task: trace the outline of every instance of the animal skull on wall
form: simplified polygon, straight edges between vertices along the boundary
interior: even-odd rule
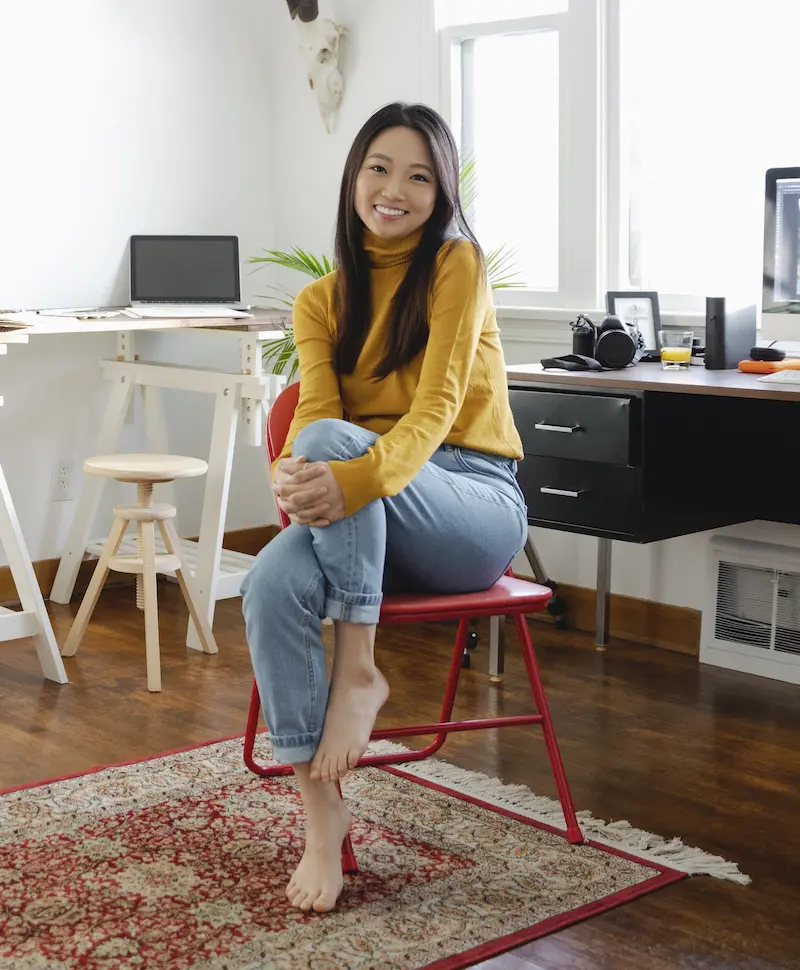
[[[306,62],[309,85],[314,92],[319,112],[328,132],[332,131],[335,114],[341,102],[344,89],[343,78],[338,68],[339,38],[346,33],[346,28],[326,18],[319,18],[318,0],[286,0],[293,19],[297,19],[303,57]]]

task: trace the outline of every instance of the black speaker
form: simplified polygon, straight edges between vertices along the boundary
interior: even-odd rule
[[[725,297],[706,297],[706,309],[705,368],[714,370],[737,369],[740,361],[750,358],[750,350],[756,344],[757,314],[756,305],[744,306],[740,304],[731,308]]]

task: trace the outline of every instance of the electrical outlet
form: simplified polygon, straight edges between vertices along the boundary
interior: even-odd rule
[[[56,466],[53,502],[68,501],[74,499],[75,475],[75,458],[59,458]]]

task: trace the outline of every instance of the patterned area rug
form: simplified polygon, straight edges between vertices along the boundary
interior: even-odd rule
[[[128,970],[179,970],[393,970],[455,970],[613,907],[698,871],[746,882],[734,865],[618,823],[608,826],[584,814],[580,817],[591,843],[572,847],[548,823],[560,824],[556,803],[439,761],[408,769],[361,769],[344,781],[344,796],[356,819],[353,837],[361,873],[348,877],[338,911],[325,916],[303,914],[289,907],[282,890],[302,851],[303,827],[299,795],[292,779],[257,779],[243,766],[240,738],[3,794],[0,798],[0,969],[5,970]]]

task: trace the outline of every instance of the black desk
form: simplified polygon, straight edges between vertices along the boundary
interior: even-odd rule
[[[800,524],[800,499],[793,457],[800,430],[800,385],[769,384],[737,371],[709,371],[694,365],[685,372],[663,371],[658,362],[611,372],[543,371],[541,365],[511,365],[507,369],[511,403],[527,459],[519,465],[519,481],[528,501],[530,525],[598,536],[598,560],[596,642],[602,649],[607,642],[612,539],[645,543],[757,519]],[[529,546],[529,559],[536,570],[534,550]]]

